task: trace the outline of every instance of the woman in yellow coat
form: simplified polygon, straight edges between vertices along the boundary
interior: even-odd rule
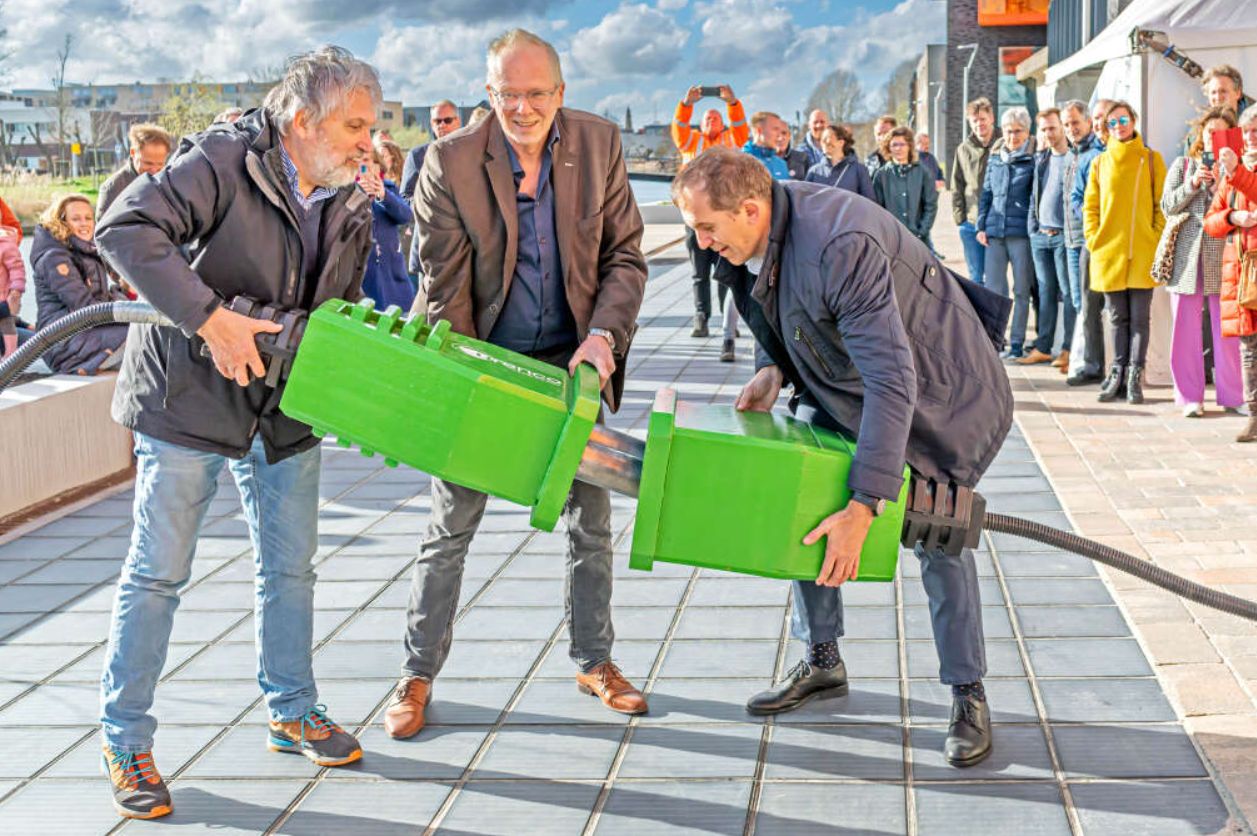
[[[1125,395],[1129,403],[1143,403],[1141,377],[1146,359],[1149,338],[1152,295],[1155,284],[1151,276],[1152,263],[1165,220],[1159,204],[1167,169],[1160,154],[1146,147],[1136,129],[1136,114],[1129,103],[1118,101],[1110,106],[1106,117],[1110,138],[1106,149],[1091,165],[1084,200],[1084,234],[1090,257],[1090,289],[1105,294],[1105,303],[1115,330],[1114,359],[1099,395],[1100,402],[1108,402]]]

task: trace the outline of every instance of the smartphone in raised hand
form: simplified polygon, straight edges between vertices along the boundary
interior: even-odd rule
[[[711,86],[705,85],[700,87],[701,96],[705,98],[708,97],[719,98],[721,95],[721,86]]]

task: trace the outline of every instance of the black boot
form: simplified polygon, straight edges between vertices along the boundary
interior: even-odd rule
[[[756,694],[749,699],[746,705],[747,712],[753,715],[776,714],[793,710],[813,699],[845,696],[848,692],[847,676],[844,663],[840,660],[834,669],[817,668],[803,660],[790,670],[785,681],[773,688]]]
[[[693,329],[691,333],[691,337],[698,338],[705,338],[709,336],[709,331],[707,323],[708,317],[704,314],[700,313],[695,315],[693,322]]]
[[[954,696],[949,729],[944,748],[945,757],[949,764],[956,767],[968,767],[976,765],[987,758],[991,751],[992,738],[989,709],[986,700],[972,694]]]
[[[1132,364],[1129,368],[1127,380],[1127,402],[1130,404],[1142,404],[1144,401],[1142,386],[1142,375],[1144,367],[1138,364]]]
[[[1125,395],[1126,389],[1126,370],[1124,366],[1116,365],[1111,366],[1108,375],[1102,384],[1098,398],[1099,402],[1111,402]]]

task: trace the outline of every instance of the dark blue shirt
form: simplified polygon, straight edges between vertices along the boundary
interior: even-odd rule
[[[489,335],[489,342],[522,353],[538,353],[578,343],[576,325],[566,297],[555,229],[554,193],[551,181],[552,149],[558,138],[557,126],[553,126],[543,154],[536,196],[520,193],[519,187],[524,177],[524,171],[513,148],[507,142],[507,150],[514,177],[518,223],[517,257],[513,277],[502,312]]]

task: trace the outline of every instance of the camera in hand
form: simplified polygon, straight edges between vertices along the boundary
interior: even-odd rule
[[[700,87],[700,93],[702,97],[710,97],[719,98],[721,94],[721,86],[713,86],[705,85]]]

